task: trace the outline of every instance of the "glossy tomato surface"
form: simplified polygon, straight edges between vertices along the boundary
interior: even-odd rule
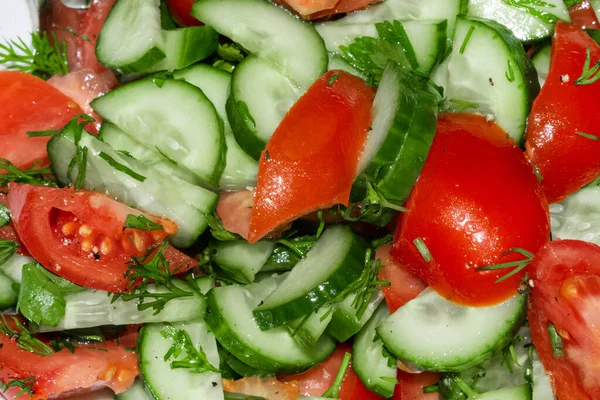
[[[600,398],[600,377],[598,363],[600,359],[600,337],[598,330],[600,321],[600,247],[594,244],[572,240],[562,240],[549,243],[538,252],[530,268],[530,275],[533,285],[529,299],[528,317],[533,341],[544,367],[549,373],[554,390],[559,399],[584,400]],[[549,324],[553,324],[562,341],[562,356],[554,354],[548,328]]]
[[[569,8],[569,13],[571,17],[571,21],[573,25],[577,26],[583,29],[598,29],[600,26],[596,14],[593,9],[591,5],[589,0],[583,0],[574,5]]]
[[[539,183],[523,153],[499,126],[480,115],[468,114],[444,114],[439,117],[437,133],[422,172],[412,191],[398,225],[391,254],[410,271],[419,276],[443,296],[457,303],[478,306],[496,304],[515,294],[526,270],[498,284],[493,282],[511,270],[477,271],[479,267],[523,259],[522,255],[514,253],[503,254],[516,246],[533,253],[549,239],[550,231],[548,206]],[[425,248],[419,251],[417,244],[423,242]]]
[[[423,393],[423,387],[425,387],[439,382],[440,378],[440,373],[426,372],[417,374],[413,374],[398,370],[397,381],[398,380],[392,400],[438,400],[440,395],[436,392],[428,393]]]
[[[202,23],[190,15],[191,9],[193,4],[195,0],[167,0],[168,7],[171,14],[178,24],[186,26],[197,26],[202,25]]]
[[[96,192],[79,191],[11,183],[9,187],[9,197],[10,209],[17,231],[27,249],[36,260],[50,271],[74,283],[89,288],[114,292],[122,292],[127,289],[129,281],[125,276],[132,256],[141,257],[152,247],[176,232],[177,226],[171,221],[144,214],[149,219],[161,225],[163,229],[153,231],[125,228],[126,215],[141,215],[140,211],[128,207]],[[171,269],[181,273],[195,266],[197,262],[169,245],[164,253]]]
[[[274,2],[290,9],[300,15],[303,19],[312,20],[334,16],[338,14],[346,13],[362,9],[377,2],[372,0],[275,0]]]
[[[9,223],[1,227],[0,228],[0,239],[16,242],[18,242],[20,245],[18,252],[23,255],[30,255],[26,249],[22,244],[19,237],[13,224],[11,220]],[[0,204],[9,209],[8,195],[0,192]]]

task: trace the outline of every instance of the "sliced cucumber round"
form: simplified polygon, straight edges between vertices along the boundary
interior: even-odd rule
[[[282,326],[268,331],[261,331],[255,320],[252,312],[277,286],[280,279],[271,277],[245,287],[235,286],[224,286],[215,288],[208,293],[208,306],[210,311],[205,317],[208,324],[222,346],[240,360],[251,367],[264,371],[278,373],[296,373],[307,369],[314,365],[323,361],[335,350],[336,342],[327,335],[323,335],[314,347],[308,348],[300,346],[292,337],[287,327]]]
[[[494,391],[477,394],[470,398],[474,400],[531,400],[532,396],[531,391],[531,387],[527,384],[523,385],[499,389]]]
[[[23,265],[36,262],[32,257],[24,256],[19,254],[15,254],[11,257],[0,266],[0,272],[4,274],[8,277],[13,281],[19,284],[22,280],[22,270]]]
[[[152,396],[147,390],[144,384],[140,378],[136,378],[132,386],[122,393],[118,394],[113,398],[116,400],[156,400]]]
[[[382,291],[377,289],[371,296],[369,303],[360,317],[357,315],[359,307],[354,304],[356,297],[356,293],[352,293],[336,306],[331,322],[328,329],[328,333],[340,342],[345,342],[360,331],[370,318],[384,298]]]
[[[257,324],[264,330],[272,329],[312,312],[338,296],[352,284],[359,279],[364,268],[365,253],[368,246],[367,242],[353,232],[349,226],[337,225],[326,230],[307,254],[292,270],[286,278],[254,311]]]
[[[212,187],[217,187],[225,164],[225,142],[222,122],[213,105],[200,89],[184,81],[172,79],[149,78],[126,84],[94,100],[91,104],[95,111],[102,116],[104,120],[111,122],[149,148],[159,151],[178,165],[191,171],[205,184]]]
[[[206,26],[189,27],[162,31],[164,39],[166,52],[166,58],[153,65],[150,71],[171,71],[184,68],[204,59],[216,51],[218,44],[218,33],[210,27]]]
[[[547,43],[538,50],[536,52],[532,58],[532,62],[536,70],[540,87],[544,85],[546,79],[549,71],[551,58],[551,43]]]
[[[239,44],[244,48],[269,62],[285,76],[301,89],[305,90],[319,77],[327,70],[328,56],[323,41],[311,23],[304,22],[297,18],[287,11],[265,0],[200,0],[194,3],[191,13],[193,16]]]
[[[493,21],[463,17],[458,17],[453,47],[449,62],[449,78],[446,96],[448,109],[453,110],[481,113],[492,117],[517,143],[521,142],[526,125],[526,121],[533,101],[539,91],[539,84],[536,72],[522,45],[507,28]]]
[[[213,253],[213,261],[226,272],[239,282],[248,284],[254,282],[256,274],[259,272],[271,254],[276,244],[268,241],[261,241],[254,244],[250,244],[244,240],[238,240],[234,241],[213,241],[210,246]]]
[[[261,377],[273,377],[274,373],[259,370],[247,365],[227,351],[222,348],[219,353],[221,357],[230,368],[238,375],[242,377],[250,377],[254,376]]]
[[[324,333],[331,321],[333,316],[334,306],[324,306],[306,316],[301,317],[289,323],[288,326],[293,337],[302,347],[313,347]]]
[[[377,333],[388,349],[401,360],[409,362],[421,368],[434,371],[462,371],[471,367],[490,357],[498,350],[504,347],[513,337],[524,317],[526,296],[518,294],[500,304],[489,307],[469,307],[452,303],[429,288],[424,291],[416,298],[403,306],[377,328]]]

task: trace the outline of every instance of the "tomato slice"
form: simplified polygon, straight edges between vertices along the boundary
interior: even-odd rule
[[[592,7],[589,0],[583,0],[574,5],[569,8],[569,13],[571,17],[571,21],[573,25],[580,27],[582,29],[598,29],[600,26],[600,24]]]
[[[191,9],[193,4],[195,0],[167,0],[167,4],[170,12],[173,17],[178,24],[185,26],[197,26],[204,25],[199,21],[191,16]]]
[[[497,304],[515,294],[525,270],[497,284],[495,280],[511,270],[477,271],[479,267],[523,259],[522,255],[516,253],[502,254],[513,248],[518,247],[534,253],[548,240],[550,233],[548,206],[539,183],[522,152],[498,125],[486,121],[483,116],[471,114],[444,114],[439,117],[437,133],[422,172],[405,205],[406,212],[401,213],[391,254],[410,271],[419,276],[443,296],[457,303],[476,306]],[[419,250],[416,244],[421,242],[427,248]]]
[[[123,392],[133,384],[135,378],[138,374],[138,366],[137,355],[112,342],[98,343],[76,347],[74,353],[64,349],[48,356],[39,355],[19,348],[15,340],[10,338],[6,335],[0,334],[0,380],[5,382],[14,379],[23,379],[35,376],[35,382],[32,387],[34,393],[30,400],[37,400],[60,397],[65,395],[98,389],[105,386],[117,393]],[[19,388],[14,388],[2,394],[10,399],[18,398]]]
[[[377,2],[372,0],[275,0],[276,3],[286,7],[299,14],[302,19],[309,20],[313,20],[343,13],[346,13],[362,9]]]
[[[558,202],[588,183],[592,182],[600,173],[600,128],[596,122],[600,117],[600,99],[597,94],[600,89],[600,82],[583,85],[576,84],[576,80],[581,76],[586,58],[586,50],[590,50],[591,66],[600,58],[600,47],[584,31],[574,26],[559,21],[556,26],[553,43],[550,70],[544,86],[535,101],[529,118],[526,147],[528,156],[540,174],[545,194],[550,203]]]
[[[600,315],[597,310],[600,306],[600,247],[594,244],[573,240],[562,240],[549,243],[538,252],[530,268],[530,272],[533,285],[529,299],[528,317],[533,341],[544,367],[549,373],[557,398],[572,399],[600,399],[600,337],[597,330],[600,325]],[[563,357],[554,356],[548,328],[551,322],[563,341]]]
[[[128,269],[127,265],[132,256],[139,257],[145,254],[150,247],[160,242],[177,231],[176,225],[171,221],[144,214],[149,219],[163,226],[162,230],[149,231],[125,228],[125,221],[128,214],[141,215],[140,211],[130,208],[96,192],[80,191],[10,183],[9,188],[9,200],[11,213],[18,233],[31,255],[46,268],[52,272],[74,283],[89,288],[113,292],[125,292],[130,281],[124,276]],[[195,266],[197,262],[169,245],[164,253],[172,271],[183,272]]]
[[[246,190],[221,193],[216,209],[217,214],[221,220],[224,228],[228,231],[239,235],[246,239],[248,238],[250,227],[250,221],[252,212],[254,192]]]
[[[76,115],[82,113],[81,109],[74,101],[46,82],[41,79],[29,74],[15,71],[0,71],[0,126],[0,158],[6,158],[19,168],[25,168],[30,166],[36,161],[40,161],[42,165],[47,165],[49,162],[45,147],[50,137],[27,137],[26,132],[61,128]]]
[[[340,368],[344,355],[352,352],[351,346],[346,343],[340,343],[334,353],[325,361],[300,374],[288,375],[281,375],[277,377],[284,382],[297,382],[301,395],[306,396],[322,396],[332,385]],[[342,384],[339,395],[339,400],[378,400],[383,398],[369,390],[363,385],[359,378],[350,366],[347,371]]]
[[[254,243],[274,229],[310,212],[338,204],[347,205],[359,156],[363,148],[370,122],[370,113],[375,91],[361,79],[342,71],[330,71],[319,78],[290,110],[274,133],[260,159],[257,186],[255,192],[248,241]]]
[[[425,372],[417,374],[412,374],[399,370],[398,371],[397,378],[398,384],[395,388],[394,394],[391,400],[438,400],[440,395],[436,392],[432,393],[423,393],[423,387],[439,382],[441,374],[432,372]]]
[[[383,267],[379,272],[378,279],[390,282],[390,286],[382,286],[382,290],[391,313],[393,313],[400,307],[416,297],[427,287],[427,283],[401,265],[390,255],[391,245],[385,245],[377,248],[375,259],[380,261]]]
[[[230,393],[237,393],[252,396],[259,396],[262,398],[273,400],[297,400],[300,396],[297,383],[296,382],[284,383],[274,378],[247,377],[233,381],[225,379],[223,379],[223,390]]]

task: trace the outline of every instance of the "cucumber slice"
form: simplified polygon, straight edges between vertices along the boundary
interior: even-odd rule
[[[244,240],[223,242],[219,241],[212,242],[210,246],[213,254],[213,261],[236,280],[239,282],[248,284],[254,282],[255,277],[271,254],[275,246],[274,242],[262,241],[255,244],[250,244]]]
[[[597,19],[600,19],[600,0],[589,0],[589,2],[595,14]]]
[[[311,84],[327,70],[328,58],[323,41],[311,23],[303,22],[285,10],[265,0],[201,0],[194,3],[191,12],[193,16],[239,44],[244,48],[269,62],[286,77],[302,90],[306,90]]]
[[[195,279],[194,278],[195,285],[197,285],[201,293],[205,295],[213,288],[216,286],[215,279],[211,277],[207,276],[202,276]]]
[[[256,369],[247,365],[225,350],[221,349],[219,353],[226,363],[234,372],[242,377],[250,377],[254,376],[263,377],[272,377],[275,375],[271,372],[267,372]]]
[[[366,80],[366,77],[359,71],[346,61],[339,55],[330,51],[329,56],[329,61],[328,70],[341,70]]]
[[[221,177],[219,188],[229,190],[239,190],[255,186],[258,172],[258,163],[244,152],[235,139],[226,112],[226,103],[230,92],[232,76],[227,72],[205,64],[198,64],[174,73],[175,78],[184,80],[201,89],[213,104],[224,123],[224,131],[227,149],[226,156],[226,164]]]
[[[490,357],[496,351],[504,347],[512,338],[514,333],[524,317],[526,295],[516,295],[502,303],[489,307],[467,307],[450,302],[429,288],[424,291],[416,298],[403,306],[377,328],[377,332],[389,350],[402,360],[409,362],[427,370],[440,371],[463,371]]]
[[[122,73],[128,73],[143,72],[148,70],[159,61],[165,58],[165,42],[162,34],[160,22],[160,0],[118,0],[111,9],[105,21],[99,34],[96,46],[96,55],[100,63],[109,68],[114,69]]]
[[[297,343],[304,347],[313,347],[324,333],[333,318],[333,312],[334,306],[324,306],[306,316],[301,317],[289,323],[290,332]]]
[[[563,202],[550,205],[550,210],[552,233],[553,239],[573,239],[586,241],[600,245],[600,178],[576,192],[568,196]]]
[[[429,84],[393,63],[389,63],[383,75],[372,108],[373,119],[372,128],[358,163],[357,174],[363,173],[386,199],[401,201],[406,199],[420,173],[431,146],[436,129],[438,95],[433,90]]]
[[[140,369],[147,387],[155,400],[169,400],[173,399],[182,400],[223,400],[223,391],[220,374],[213,372],[194,373],[185,368],[171,368],[171,359],[165,362],[164,357],[173,344],[173,339],[164,336],[161,332],[167,326],[163,324],[149,324],[143,326],[139,333],[138,344],[140,359]],[[195,348],[201,347],[211,365],[219,367],[219,356],[214,335],[207,330],[206,324],[202,321],[173,324],[174,329],[187,332]],[[186,357],[186,349],[180,357]]]
[[[19,254],[15,254],[0,266],[0,272],[10,278],[13,282],[20,283],[22,280],[22,269],[23,265],[36,262],[33,258],[25,256]]]
[[[556,397],[553,392],[549,374],[546,372],[537,352],[537,350],[533,349],[532,360],[532,400],[554,400]]]
[[[383,353],[384,349],[383,342],[378,337],[376,331],[377,327],[391,315],[387,306],[384,301],[377,309],[371,318],[355,339],[353,345],[353,360],[352,367],[365,386],[372,391],[384,397],[391,398],[394,392],[397,369],[395,360],[392,360]]]
[[[194,292],[185,281],[175,280],[177,286],[189,292],[195,293],[193,295],[174,299],[167,302],[163,310],[156,314],[153,309],[139,310],[137,301],[124,301],[121,297],[114,301],[110,293],[102,291],[86,290],[65,296],[66,305],[65,314],[57,326],[39,325],[38,332],[51,332],[100,326],[105,325],[121,325],[160,322],[172,322],[187,321],[203,317],[206,307],[206,298]],[[147,290],[152,293],[170,292],[161,287],[150,283]]]
[[[342,342],[346,341],[359,332],[362,328],[369,320],[377,308],[384,298],[381,291],[377,291],[372,294],[370,301],[360,319],[358,318],[357,311],[357,306],[353,305],[356,297],[356,293],[352,293],[348,296],[336,307],[328,331],[335,339]]]
[[[18,296],[13,290],[12,287],[15,282],[13,280],[3,273],[0,273],[0,310],[11,308],[17,304]]]
[[[222,123],[213,105],[199,88],[180,80],[169,79],[159,80],[151,77],[124,85],[94,100],[91,104],[95,111],[102,116],[104,120],[111,122],[149,148],[160,151],[179,165],[193,172],[205,184],[212,187],[218,186],[225,161],[225,142]]]
[[[324,305],[335,298],[360,277],[364,267],[364,258],[368,245],[365,240],[353,233],[349,226],[337,225],[327,229],[303,259],[295,266],[287,277],[275,291],[269,295],[259,307],[254,310],[256,321],[262,330],[272,329],[298,318]]]
[[[551,45],[549,42],[537,51],[532,58],[532,62],[536,70],[540,87],[544,84],[549,72],[551,57]]]
[[[301,92],[294,88],[291,82],[273,66],[269,62],[255,56],[248,56],[234,69],[231,90],[231,94],[227,103],[227,115],[237,142],[242,149],[255,160],[259,160],[260,154],[286,114],[300,96]]]
[[[531,389],[528,384],[524,384],[519,386],[499,389],[495,391],[478,394],[472,397],[472,399],[477,400],[531,400]]]
[[[300,261],[301,257],[288,246],[279,243],[275,248],[270,256],[263,266],[260,272],[281,271],[289,271]],[[305,253],[311,249],[316,240],[316,236],[307,235],[288,239],[294,246]]]
[[[539,91],[539,84],[535,70],[521,43],[503,26],[491,21],[462,17],[458,17],[454,42],[449,65],[449,78],[446,96],[449,109],[453,109],[466,103],[472,103],[467,112],[476,112],[493,116],[495,121],[520,144],[524,132],[527,118],[533,101]],[[481,54],[487,54],[482,59]]]
[[[210,27],[204,26],[189,27],[162,31],[166,52],[166,58],[160,61],[153,66],[149,71],[171,71],[184,68],[204,59],[216,51],[218,44],[218,33]]]
[[[170,176],[148,167],[126,156],[118,154],[107,144],[84,132],[78,146],[88,148],[84,188],[108,193],[116,199],[124,203],[133,205],[147,211],[170,219],[177,223],[179,231],[170,239],[173,244],[180,247],[189,247],[205,229],[207,225],[206,215],[212,212],[216,204],[217,195],[203,188],[189,184],[173,176]],[[69,165],[76,153],[77,147],[72,132],[64,131],[60,135],[53,137],[47,146],[54,174],[62,185],[68,185],[71,181],[67,175]],[[142,176],[142,178],[136,177],[113,167],[106,158],[107,156],[115,162]],[[78,173],[78,166],[74,166],[71,177],[76,177]]]
[[[120,393],[115,396],[115,400],[154,400],[150,393],[148,393],[144,384],[139,378],[136,378],[132,386],[124,392]]]
[[[314,365],[323,361],[335,350],[336,344],[329,336],[323,335],[315,346],[311,348],[305,348],[297,344],[291,336],[287,327],[281,327],[265,332],[261,331],[251,311],[258,305],[277,287],[279,279],[272,277],[244,287],[236,286],[225,286],[215,288],[208,293],[208,306],[211,312],[206,314],[206,321],[223,347],[237,358],[252,367],[264,371],[279,373],[296,373],[307,369]]]
[[[551,36],[554,30],[556,20],[562,20],[567,22],[571,22],[568,10],[563,0],[545,0],[542,2],[529,2],[521,4],[518,0],[510,2],[503,0],[469,0],[468,9],[468,15],[473,17],[489,19],[498,23],[509,29],[517,39],[527,42],[540,40]]]

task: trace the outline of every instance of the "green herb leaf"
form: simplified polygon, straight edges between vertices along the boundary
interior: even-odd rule
[[[334,82],[339,78],[339,74],[335,73],[329,77],[329,78],[327,82],[328,87],[329,86],[333,85]]]
[[[548,333],[551,341],[553,354],[554,358],[561,358],[564,356],[563,347],[563,342],[561,337],[558,333],[554,324],[548,324]]]
[[[600,136],[597,136],[590,134],[578,131],[575,133],[583,137],[593,140],[600,141]]]
[[[32,131],[26,132],[27,136],[32,137],[39,137],[52,136],[58,132],[58,130],[52,129],[48,130],[36,131]]]
[[[11,216],[9,210],[4,204],[0,203],[0,227],[7,225],[11,220]]]
[[[249,110],[248,105],[243,101],[239,100],[236,104],[237,104],[237,108],[241,115],[243,119],[251,123],[256,129],[256,124],[255,120],[251,114]]]
[[[171,324],[167,323],[165,327],[161,332],[162,336],[167,339],[171,339],[173,343],[163,358],[165,362],[171,360],[170,365],[172,369],[184,368],[193,373],[215,372],[217,373],[221,372],[218,368],[214,367],[210,362],[201,346],[195,347],[188,332],[182,329],[175,329]]]
[[[448,98],[448,103],[454,104],[448,106],[449,110],[455,112],[461,113],[465,112],[470,109],[477,110],[480,106],[480,104],[453,98],[449,99]]]
[[[226,230],[223,226],[221,221],[219,217],[215,212],[207,216],[207,220],[212,236],[216,239],[220,241],[226,241],[237,240],[241,238],[239,236]]]
[[[155,230],[161,230],[163,229],[162,225],[156,223],[150,220],[143,215],[137,215],[129,214],[126,218],[125,228],[137,229],[142,230],[150,231]]]
[[[433,258],[430,252],[422,238],[417,238],[412,241],[417,249],[426,263],[432,262]]]
[[[23,379],[9,378],[5,380],[0,380],[0,392],[4,392],[12,388],[20,388],[21,390],[15,394],[13,398],[18,398],[25,394],[29,394],[31,397],[34,393],[33,387],[36,381],[36,376],[31,376]]]
[[[5,314],[0,314],[0,334],[6,335],[12,339],[15,340],[17,345],[20,349],[44,356],[50,355],[54,353],[53,349],[45,343],[38,339],[32,336],[31,332],[21,324],[21,322],[16,317],[11,316],[15,328],[13,329],[6,319]]]
[[[351,353],[345,353],[345,354],[339,369],[333,384],[321,397],[337,399],[339,398],[339,393],[343,381],[347,371],[350,365],[351,357],[352,357]]]
[[[422,389],[423,393],[435,393],[440,391],[440,387],[439,384],[430,384],[432,385],[424,386]]]
[[[517,252],[527,258],[523,260],[515,261],[508,262],[476,268],[476,271],[484,271],[505,269],[510,268],[515,268],[505,275],[497,279],[494,283],[498,283],[503,281],[515,275],[524,269],[530,264],[534,257],[534,254],[526,250],[519,248],[512,248],[501,254],[504,255]]]
[[[155,146],[156,149],[160,155],[173,165],[178,166],[178,165],[177,161],[176,161],[170,157],[165,153],[157,146]],[[132,156],[130,155],[129,155],[130,157]]]
[[[25,183],[35,185],[49,186],[56,187],[56,183],[55,182],[44,177],[44,176],[53,174],[50,168],[36,168],[37,164],[34,164],[30,169],[22,170],[19,169],[8,160],[0,157],[0,171],[4,171],[0,175],[0,188],[6,187],[10,182]]]
[[[10,259],[16,252],[19,248],[19,243],[14,241],[10,241],[0,238],[0,266]]]
[[[559,18],[555,15],[539,8],[555,8],[555,5],[542,0],[504,0],[505,4],[526,12],[545,23],[550,24],[555,24]]]
[[[365,180],[365,186],[366,190],[364,200],[353,206],[345,208],[341,206],[337,206],[339,211],[332,211],[339,213],[345,220],[354,222],[359,221],[367,222],[377,225],[382,225],[382,220],[385,223],[391,219],[393,211],[401,212],[405,211],[404,207],[393,202],[385,198],[369,180]]]
[[[586,57],[583,68],[581,76],[573,82],[577,85],[588,85],[594,83],[600,79],[600,60],[596,61],[593,66],[590,67],[591,63],[591,51],[590,47],[586,47]]]
[[[217,55],[224,60],[230,62],[239,62],[243,60],[245,56],[241,48],[238,44],[234,43],[226,43],[222,44],[220,43],[217,48]]]
[[[113,158],[109,155],[103,152],[100,152],[99,156],[107,162],[111,166],[115,169],[128,175],[134,179],[139,180],[137,181],[144,182],[146,179],[146,177],[135,172],[126,166],[118,162]]]
[[[460,54],[463,54],[472,35],[475,29],[475,25],[471,25],[468,30],[466,35],[460,48],[459,51]]]

